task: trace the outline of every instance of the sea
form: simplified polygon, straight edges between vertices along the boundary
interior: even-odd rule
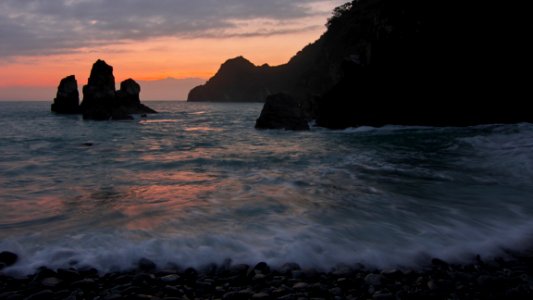
[[[19,261],[4,272],[27,275],[43,265],[52,268],[92,266],[103,272],[126,270],[135,266],[140,258],[148,258],[161,267],[169,265],[200,268],[212,264],[253,264],[263,261],[275,267],[293,261],[304,267],[327,270],[339,265],[364,265],[381,268],[418,266],[433,257],[460,262],[478,255],[485,258],[530,246],[533,239],[533,124],[489,125],[460,128],[444,128],[387,126],[380,128],[365,127],[334,130],[312,127],[311,131],[255,130],[254,125],[263,105],[256,103],[190,103],[176,102],[146,102],[160,113],[129,121],[85,121],[79,116],[51,114],[49,102],[0,102],[0,251],[11,251],[19,254]]]

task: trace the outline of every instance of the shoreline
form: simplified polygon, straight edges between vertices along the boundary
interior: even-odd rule
[[[313,269],[302,269],[297,263],[288,263],[278,268],[272,268],[264,262],[259,262],[255,266],[240,264],[232,265],[230,261],[223,265],[211,265],[203,269],[183,268],[176,266],[159,268],[149,259],[141,259],[135,269],[101,274],[96,269],[88,267],[53,270],[43,267],[33,274],[21,277],[13,277],[5,274],[0,269],[0,299],[126,299],[330,299],[533,299],[533,248],[528,248],[532,250],[519,252],[507,251],[505,256],[484,261],[481,257],[477,256],[467,263],[459,264],[451,263],[435,258],[431,259],[419,268],[406,268],[386,269],[368,268],[361,264],[352,266],[339,265],[326,272]]]

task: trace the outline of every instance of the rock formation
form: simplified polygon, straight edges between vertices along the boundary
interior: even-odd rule
[[[116,92],[116,100],[118,105],[118,109],[128,114],[138,114],[157,113],[154,110],[144,105],[140,101],[140,95],[141,87],[137,82],[130,78],[121,82],[120,86],[120,90]]]
[[[341,79],[320,98],[316,115],[317,125],[335,129],[365,125],[374,126],[388,125],[463,126],[492,123],[533,122],[533,113],[528,113],[526,98],[531,100],[531,91],[525,88],[524,79],[514,69],[524,58],[512,45],[520,44],[520,38],[513,40],[513,36],[523,28],[512,25],[512,20],[506,20],[497,7],[465,3],[458,8],[449,2],[414,0],[403,1],[385,0],[357,0],[337,10],[337,14],[330,21],[329,32],[335,31],[347,38],[351,34],[354,45],[351,55],[345,57]],[[504,18],[496,24],[492,16]]]
[[[78,90],[77,81],[74,75],[70,75],[70,76],[63,78],[59,84],[57,94],[51,107],[51,111],[62,114],[80,114],[79,99],[79,94]]]
[[[258,129],[275,129],[298,130],[309,130],[308,121],[303,110],[301,101],[299,101],[295,98],[287,94],[280,93],[268,96],[263,109],[259,118],[257,119],[255,127]]]
[[[140,114],[157,113],[140,102],[140,95],[141,87],[132,79],[127,79],[121,83],[121,87],[119,91],[115,91],[115,79],[113,73],[113,67],[109,65],[103,60],[97,60],[94,64],[87,84],[83,88],[83,100],[80,107],[74,113],[82,113],[84,119],[99,120],[117,120],[132,119],[131,114]],[[69,76],[63,80],[58,90],[58,96],[52,106],[52,111],[57,106],[59,95],[64,95],[68,91],[75,89],[77,96],[77,84],[73,76]],[[62,99],[66,96],[62,96]]]
[[[308,116],[317,120],[317,125],[332,128],[343,128],[362,125],[379,126],[387,124],[442,126],[464,126],[488,123],[533,122],[533,113],[528,113],[527,102],[532,98],[530,86],[529,66],[531,47],[527,41],[531,33],[530,19],[520,13],[524,10],[512,5],[484,3],[413,0],[354,0],[337,8],[327,24],[328,29],[319,39],[299,52],[286,64],[275,67],[258,67],[234,68],[237,72],[223,72],[223,68],[203,86],[193,89],[189,96],[189,101],[205,100],[214,101],[238,101],[247,99],[260,100],[263,94],[288,93],[298,99]]]
[[[81,105],[84,119],[103,120],[128,118],[127,115],[113,116],[113,110],[117,105],[115,89],[115,79],[113,73],[113,67],[108,65],[104,60],[97,60],[93,65],[88,82],[88,84],[83,87],[83,100]]]

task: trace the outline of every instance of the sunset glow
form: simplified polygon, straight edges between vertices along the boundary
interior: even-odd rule
[[[7,24],[0,32],[1,43],[0,52],[0,100],[46,100],[53,98],[58,82],[65,76],[75,74],[80,87],[86,83],[92,64],[98,59],[103,59],[113,66],[117,83],[128,78],[139,80],[159,80],[167,78],[197,78],[205,80],[212,76],[225,60],[241,55],[258,65],[264,64],[277,65],[285,63],[303,47],[317,39],[325,30],[325,24],[333,8],[343,2],[322,0],[296,1],[294,5],[276,1],[267,2],[277,8],[255,3],[232,0],[219,7],[222,11],[211,10],[195,7],[201,5],[201,0],[197,5],[180,3],[184,9],[190,9],[191,17],[183,10],[175,12],[175,19],[171,14],[165,15],[165,7],[150,8],[137,17],[139,23],[131,20],[136,17],[140,8],[130,4],[124,13],[130,12],[131,16],[122,15],[116,20],[112,12],[119,9],[120,3],[106,11],[97,5],[99,1],[90,4],[77,1],[57,1],[65,3],[57,6],[56,10],[65,10],[66,15],[62,15],[33,1],[29,4],[16,1],[6,1],[0,4],[0,25]],[[82,11],[95,15],[74,17]],[[175,5],[166,3],[171,10]],[[151,100],[150,95],[140,95]],[[43,92],[40,99],[35,99]],[[101,6],[110,4],[102,2]]]

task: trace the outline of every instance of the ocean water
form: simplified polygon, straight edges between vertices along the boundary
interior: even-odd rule
[[[147,103],[161,113],[132,121],[106,122],[83,121],[80,116],[61,116],[50,113],[47,102],[0,102],[0,249],[19,253],[20,261],[6,271],[14,273],[28,273],[43,265],[53,268],[90,265],[104,272],[131,268],[140,257],[149,258],[161,266],[168,263],[196,267],[231,259],[233,263],[256,263],[263,260],[274,266],[289,262],[327,270],[337,264],[363,263],[375,267],[412,266],[429,257],[457,260],[470,259],[472,255],[494,256],[506,248],[518,250],[533,238],[533,124],[479,126],[467,128],[398,127],[360,128],[336,131],[314,128],[307,133],[274,130],[258,131],[253,128],[261,109],[261,104],[231,104],[164,102]]]

